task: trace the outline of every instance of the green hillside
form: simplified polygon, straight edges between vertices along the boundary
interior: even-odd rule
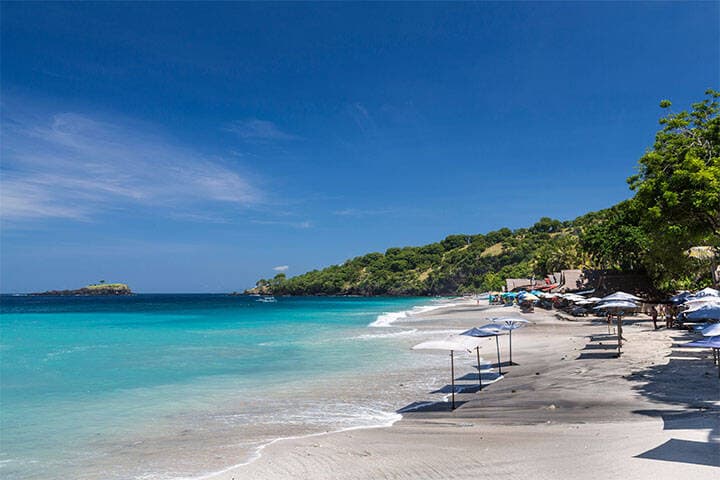
[[[580,268],[596,268],[648,274],[659,291],[718,283],[711,272],[717,269],[717,254],[720,250],[720,116],[719,93],[708,89],[706,99],[692,105],[692,110],[668,114],[660,120],[661,128],[651,149],[639,160],[638,173],[627,180],[636,196],[612,207],[564,222],[544,217],[533,226],[512,231],[506,228],[484,234],[452,235],[437,243],[416,247],[390,248],[383,253],[370,253],[321,270],[316,270],[290,278],[281,273],[270,279],[261,279],[250,292],[290,295],[431,295],[496,290],[502,287],[505,278],[540,276],[563,269]],[[707,246],[711,257],[694,258],[686,252],[696,246]],[[666,100],[660,103],[663,109],[672,105]]]
[[[582,263],[582,258],[577,252],[578,238],[575,223],[562,223],[556,220],[543,219],[532,227],[514,231],[503,229],[485,234],[465,235],[452,235],[437,243],[416,247],[391,248],[382,253],[371,253],[322,270],[316,270],[288,279],[281,273],[271,280],[262,280],[257,284],[262,290],[276,294],[308,295],[319,294],[380,295],[424,295],[499,289],[504,283],[504,277],[525,277],[548,268],[548,262],[552,263],[552,268],[572,268]],[[566,250],[570,245],[573,253],[558,257],[552,252]]]

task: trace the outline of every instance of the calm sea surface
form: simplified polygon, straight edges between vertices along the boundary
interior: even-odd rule
[[[191,478],[254,459],[260,446],[275,438],[393,422],[398,403],[412,398],[428,386],[402,383],[402,364],[409,365],[411,352],[397,341],[417,334],[409,327],[373,327],[370,323],[387,324],[385,313],[402,311],[431,302],[427,299],[355,298],[279,298],[277,303],[260,303],[255,298],[214,295],[139,295],[128,297],[1,297],[0,307],[0,476],[7,479],[90,478]],[[438,357],[424,356],[427,366],[413,360],[415,368],[428,368],[438,364]],[[388,381],[397,386],[397,392],[388,391]]]

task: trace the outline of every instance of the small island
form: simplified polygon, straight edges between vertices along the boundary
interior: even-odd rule
[[[30,295],[37,296],[109,296],[132,295],[133,293],[127,284],[119,283],[109,283],[101,282],[97,284],[92,284],[82,288],[71,290],[52,290],[43,292],[33,293]]]

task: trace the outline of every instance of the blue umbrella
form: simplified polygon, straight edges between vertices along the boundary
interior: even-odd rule
[[[494,324],[488,324],[481,327],[475,327],[459,334],[462,335],[477,337],[495,337],[498,363],[498,373],[502,375],[498,335],[504,334],[507,330],[502,329],[500,325]]]
[[[686,318],[694,320],[711,319],[720,319],[720,304],[706,304],[686,314]]]

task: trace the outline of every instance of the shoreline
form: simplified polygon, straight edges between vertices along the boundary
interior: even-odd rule
[[[508,445],[507,441],[502,442],[503,432],[509,435],[533,436],[533,429],[565,429],[558,426],[591,426],[596,430],[629,430],[628,422],[654,432],[651,436],[656,437],[657,417],[635,413],[628,407],[656,406],[656,399],[645,405],[633,396],[627,378],[640,374],[638,368],[659,364],[672,353],[674,338],[683,332],[671,331],[647,332],[640,322],[634,321],[626,327],[630,342],[640,342],[651,333],[656,333],[653,343],[662,343],[665,349],[647,348],[616,360],[623,363],[625,375],[606,375],[596,365],[589,368],[594,372],[589,384],[581,385],[576,390],[577,399],[554,399],[554,403],[544,402],[542,394],[526,401],[531,405],[522,407],[509,401],[520,387],[541,390],[535,384],[546,372],[515,372],[527,367],[502,365],[509,370],[509,377],[488,387],[480,393],[456,393],[461,407],[452,412],[442,406],[443,400],[421,403],[413,411],[403,407],[399,418],[388,425],[364,426],[292,437],[275,439],[259,448],[257,457],[251,461],[206,474],[195,480],[226,480],[246,478],[290,478],[302,474],[311,458],[322,456],[323,461],[335,463],[342,471],[352,463],[354,473],[335,477],[336,470],[321,472],[312,478],[371,478],[377,469],[374,465],[380,460],[383,468],[397,473],[405,468],[394,455],[419,437],[430,443],[438,441],[437,435],[447,429],[489,429],[499,436],[499,445]],[[517,309],[477,304],[473,301],[439,306],[417,314],[397,317],[387,326],[414,328],[428,333],[450,329],[457,330],[482,323],[481,317],[517,315]],[[522,317],[537,321],[533,326],[513,335],[514,357],[526,359],[525,347],[535,346],[558,347],[562,342],[548,340],[570,332],[575,340],[584,329],[602,333],[603,326],[592,319],[570,322],[556,319],[553,312],[538,311]],[[705,382],[703,392],[710,401],[699,410],[687,406],[672,415],[701,416],[699,422],[710,432],[716,431],[720,408],[716,383]],[[386,444],[386,449],[364,450],[374,461],[363,467],[331,452],[340,448],[350,451],[368,443]],[[596,401],[597,388],[591,388],[594,383],[607,387],[619,403]],[[709,478],[720,471],[713,466],[699,466],[696,478]],[[710,441],[706,444],[720,454],[720,435],[709,433]],[[437,456],[427,447],[409,461],[424,462],[423,458]],[[548,338],[528,342],[526,332],[539,326],[538,334]],[[680,395],[673,400],[666,398],[661,403],[666,409],[679,403]],[[570,379],[552,376],[560,388]],[[547,358],[534,367],[541,371],[544,364],[552,368]],[[571,365],[567,356],[555,361]],[[443,459],[436,459],[440,464],[453,470]],[[592,407],[576,405],[583,402],[594,403]],[[489,358],[493,358],[490,347],[484,353]],[[607,362],[613,360],[599,357],[596,361]],[[519,386],[514,375],[523,379]],[[317,442],[309,441],[319,437],[323,438]],[[408,343],[406,338],[398,347]],[[469,438],[470,445],[477,441]]]
[[[404,418],[403,413],[396,412],[384,412],[389,415],[394,414],[394,418],[388,421],[374,425],[364,425],[345,427],[333,430],[296,435],[277,437],[261,444],[256,447],[250,458],[241,462],[215,471],[204,473],[198,476],[186,477],[178,477],[178,480],[211,480],[221,478],[225,474],[234,472],[253,463],[261,458],[265,449],[273,445],[284,442],[324,436],[359,430],[389,428]],[[483,305],[478,306],[474,301],[465,301],[461,298],[443,298],[436,304],[431,303],[413,306],[409,309],[382,313],[366,327],[382,330],[389,328],[399,328],[403,321],[412,325],[413,319],[418,319],[425,315],[432,313],[439,314],[463,306],[474,307],[476,311],[482,310]],[[429,328],[427,332],[419,332],[416,328],[411,331],[404,331],[374,334],[368,333],[366,338],[386,338],[403,336],[409,332],[411,335],[427,333],[434,333]],[[443,397],[443,402],[449,402],[449,394]],[[489,306],[485,305],[483,309],[487,310]],[[449,331],[443,331],[443,333],[451,333]]]

